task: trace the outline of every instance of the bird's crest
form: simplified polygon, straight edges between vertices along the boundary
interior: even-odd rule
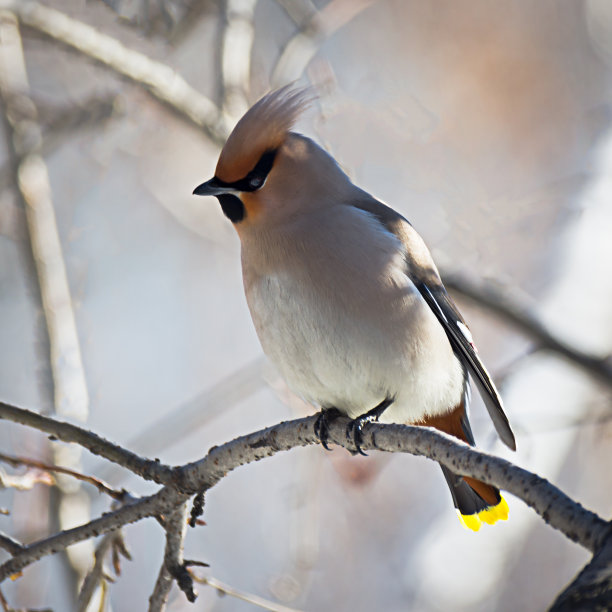
[[[301,113],[312,103],[314,96],[310,89],[296,89],[289,85],[269,93],[252,106],[239,121],[234,128],[221,152],[214,176],[228,183],[239,180],[247,175],[266,151],[277,149],[282,143]]]

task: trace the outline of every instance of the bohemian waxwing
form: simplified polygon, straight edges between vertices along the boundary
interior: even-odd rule
[[[360,426],[366,420],[431,426],[475,445],[467,414],[469,374],[475,382],[501,439],[514,450],[515,440],[493,382],[479,358],[469,330],[446,291],[426,245],[405,218],[353,184],[331,156],[309,138],[291,131],[294,122],[311,100],[307,92],[286,87],[266,95],[239,120],[221,152],[213,178],[195,189],[193,194],[215,196],[240,237],[244,287],[250,312],[263,349],[293,390],[308,401],[323,408],[316,429],[326,447],[328,419],[340,413],[354,419],[353,438],[359,451]],[[508,516],[508,506],[497,488],[471,478],[459,476],[441,466],[463,525],[477,531],[483,521],[491,524]]]

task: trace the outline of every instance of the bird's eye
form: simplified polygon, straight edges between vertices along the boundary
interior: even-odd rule
[[[249,180],[249,185],[254,189],[256,189],[262,186],[263,182],[263,178],[258,176],[254,177]]]

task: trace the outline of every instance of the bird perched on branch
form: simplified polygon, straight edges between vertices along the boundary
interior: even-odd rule
[[[193,190],[196,195],[215,196],[240,237],[244,287],[252,318],[263,349],[293,390],[323,410],[317,422],[317,433],[326,449],[329,420],[342,413],[353,419],[349,431],[359,452],[362,425],[369,420],[430,426],[475,445],[467,414],[470,375],[479,389],[500,438],[513,450],[516,444],[497,390],[477,354],[471,334],[444,287],[428,249],[411,224],[398,213],[352,183],[333,158],[309,138],[291,131],[293,124],[312,99],[308,91],[286,87],[264,96],[238,122],[221,151],[214,177]],[[472,478],[462,477],[441,466],[463,525],[474,530],[508,516],[508,506],[497,488]]]

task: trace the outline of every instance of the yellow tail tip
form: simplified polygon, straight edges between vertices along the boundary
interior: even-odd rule
[[[459,519],[464,528],[477,532],[484,523],[491,525],[495,524],[498,520],[507,520],[509,515],[509,508],[505,499],[501,496],[501,501],[495,506],[491,506],[475,514],[465,515],[458,512]]]

